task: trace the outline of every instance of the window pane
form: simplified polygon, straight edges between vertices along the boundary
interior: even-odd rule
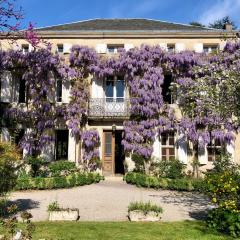
[[[166,155],[166,148],[162,148],[162,155]]]
[[[124,96],[124,80],[117,80],[116,83],[116,97],[119,98],[123,98]]]
[[[112,155],[112,133],[110,132],[106,132],[105,135],[105,155]]]
[[[167,135],[164,133],[162,133],[161,136],[161,143],[162,145],[166,145],[167,141]]]
[[[106,81],[106,85],[105,92],[107,98],[113,98],[113,92],[114,82],[112,81]]]
[[[169,148],[169,155],[174,156],[175,156],[175,149],[173,148]]]

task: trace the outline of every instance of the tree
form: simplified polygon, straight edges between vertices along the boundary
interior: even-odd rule
[[[20,21],[23,17],[22,7],[16,8],[18,7],[14,6],[15,1],[7,0],[0,0],[0,32],[3,32],[8,34],[12,32],[17,32],[15,31],[19,30],[20,25]]]
[[[219,29],[223,29],[225,28],[225,24],[231,24],[233,28],[233,30],[236,30],[237,28],[236,24],[231,20],[229,16],[226,16],[221,19],[219,19],[208,25],[211,28]]]
[[[206,26],[196,21],[193,21],[189,23],[190,25],[195,26],[202,27],[206,27]]]

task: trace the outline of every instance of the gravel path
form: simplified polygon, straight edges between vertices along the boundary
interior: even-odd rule
[[[162,190],[144,189],[129,185],[122,181],[122,177],[108,177],[105,181],[95,184],[68,189],[50,190],[35,191],[13,192],[10,197],[11,200],[19,205],[21,210],[29,210],[34,216],[33,221],[40,221],[47,220],[48,216],[47,209],[48,204],[56,200],[59,202],[60,206],[74,208],[78,208],[80,212],[80,221],[122,221],[127,220],[127,208],[130,202],[135,201],[150,201],[162,206],[164,212],[162,216],[162,221],[172,221],[187,220],[200,219],[204,216],[204,212],[208,206],[208,202],[202,195],[195,193],[191,193]]]

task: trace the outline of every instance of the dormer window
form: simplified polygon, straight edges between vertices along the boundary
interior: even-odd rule
[[[22,52],[25,54],[29,52],[29,44],[23,44],[22,47]]]
[[[124,45],[122,44],[108,44],[107,47],[107,52],[110,53],[118,53],[119,51],[119,49],[124,48]]]
[[[57,44],[57,53],[63,53],[64,49],[63,44]]]
[[[206,53],[214,53],[218,52],[219,48],[219,45],[217,44],[204,44],[203,47],[203,51]]]
[[[175,44],[167,44],[167,51],[173,53],[175,50]]]

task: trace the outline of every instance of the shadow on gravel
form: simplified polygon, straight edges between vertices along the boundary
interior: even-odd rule
[[[15,204],[17,205],[19,211],[26,211],[34,208],[38,208],[39,204],[39,202],[38,201],[34,201],[30,199],[16,199],[18,200],[10,201],[9,200],[8,205]]]

